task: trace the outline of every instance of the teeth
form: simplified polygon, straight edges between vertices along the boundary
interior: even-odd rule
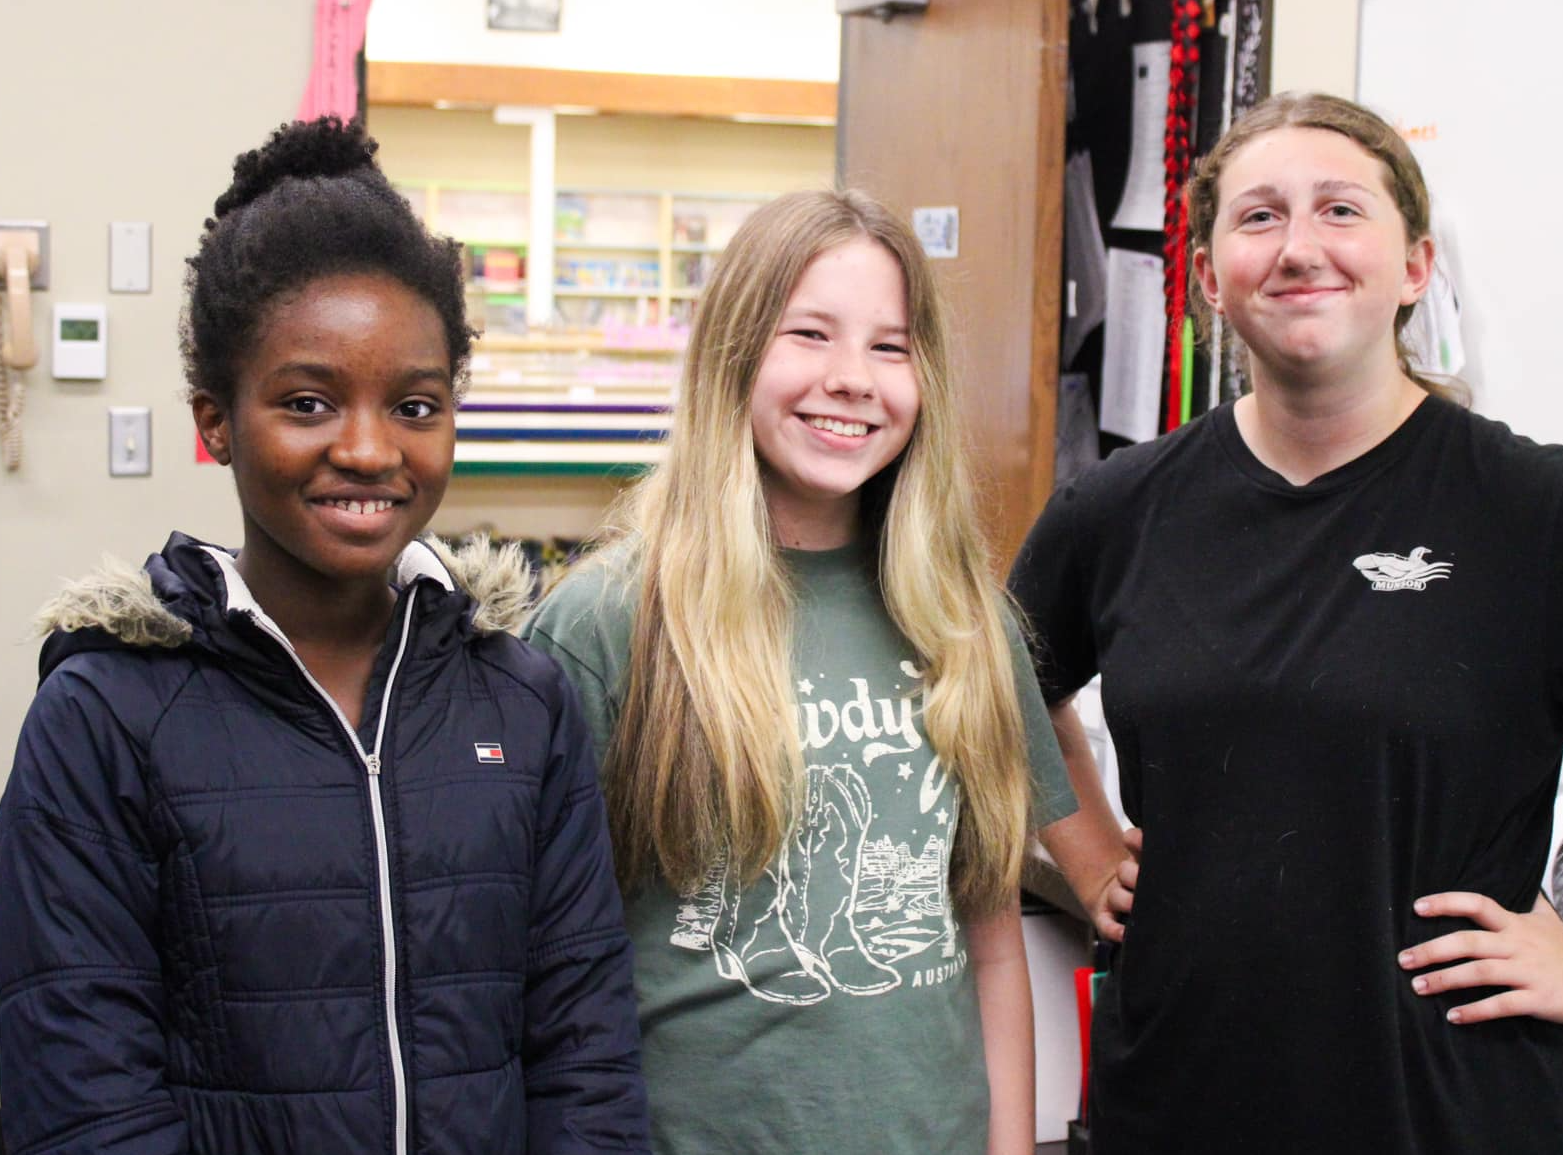
[[[834,419],[822,417],[810,417],[805,420],[812,427],[844,436],[855,437],[866,436],[869,428],[867,424],[859,422],[845,422]]]
[[[354,514],[379,513],[391,509],[395,503],[388,500],[373,500],[366,502],[345,499],[331,501],[327,503],[335,508]]]

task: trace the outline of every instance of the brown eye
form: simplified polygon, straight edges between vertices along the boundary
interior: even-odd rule
[[[396,411],[400,417],[414,420],[427,418],[434,415],[439,409],[429,400],[420,398],[403,401],[397,406]]]

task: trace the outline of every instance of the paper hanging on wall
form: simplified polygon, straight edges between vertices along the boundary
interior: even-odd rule
[[[1402,338],[1408,350],[1412,367],[1420,372],[1437,376],[1454,376],[1464,368],[1466,357],[1462,338],[1459,298],[1443,256],[1445,249],[1440,236],[1432,275],[1428,288],[1416,306],[1402,333]]]
[[[1152,440],[1158,433],[1166,326],[1164,312],[1162,258],[1153,255],[1115,248],[1108,250],[1107,289],[1100,429],[1136,441]]]
[[[1132,108],[1130,161],[1123,194],[1111,224],[1114,229],[1161,231],[1164,223],[1165,139],[1170,82],[1171,44],[1168,40],[1133,45],[1134,77]]]
[[[1066,164],[1065,201],[1064,271],[1068,296],[1061,336],[1061,363],[1066,366],[1071,364],[1090,332],[1104,320],[1106,305],[1106,252],[1095,202],[1091,154],[1083,150],[1070,158]]]
[[[959,210],[956,206],[914,207],[912,213],[913,229],[929,258],[956,258],[959,253]]]

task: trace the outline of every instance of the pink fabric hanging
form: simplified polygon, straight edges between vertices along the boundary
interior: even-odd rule
[[[336,115],[345,122],[355,117],[358,111],[358,92],[355,63],[364,42],[370,0],[317,0],[312,70],[297,114],[298,120],[311,120],[324,115]]]

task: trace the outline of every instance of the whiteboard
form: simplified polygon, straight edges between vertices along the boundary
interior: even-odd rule
[[[1467,363],[1460,375],[1474,390],[1474,408],[1539,441],[1563,442],[1563,137],[1556,119],[1563,110],[1563,4],[1556,0],[1508,0],[1484,5],[1462,0],[1361,0],[1357,98],[1398,126],[1408,138],[1431,188],[1435,228],[1460,298]]]

